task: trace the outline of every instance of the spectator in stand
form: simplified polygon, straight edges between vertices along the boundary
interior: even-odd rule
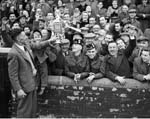
[[[95,15],[98,17],[105,16],[106,18],[107,10],[107,9],[103,7],[103,2],[101,0],[97,5],[97,9],[95,11]]]
[[[82,14],[80,22],[80,28],[83,27],[85,27],[88,23],[89,25],[89,17],[87,12],[85,11],[83,12],[82,13]]]
[[[28,25],[26,24],[28,24],[26,20],[26,16],[24,15],[20,16],[17,20],[18,21],[20,26],[22,29],[26,26]]]
[[[89,20],[89,24],[85,25],[85,27],[89,28],[89,32],[90,31],[94,30],[92,29],[95,24],[96,24],[96,20],[95,17],[90,17]]]
[[[73,13],[74,8],[75,10],[76,5],[74,1],[75,0],[69,0],[70,2],[66,4],[66,6],[69,10],[69,13],[72,17]]]
[[[125,78],[127,78],[131,77],[131,72],[130,65],[128,59],[128,58],[131,54],[133,50],[136,45],[136,43],[135,39],[130,40],[130,43],[128,47],[124,50],[125,49],[119,50],[117,44],[117,43],[113,41],[111,42],[109,42],[108,47],[109,54],[105,57],[106,65],[106,77],[114,81],[118,81],[120,84],[124,85],[125,83]]]
[[[79,8],[80,12],[82,12],[86,10],[87,5],[85,0],[80,0],[80,4],[77,6]]]
[[[40,8],[42,11],[44,17],[45,15],[46,17],[47,13],[52,12],[50,7],[48,3],[46,2],[44,1],[46,0],[39,0],[39,5],[38,3],[37,8]]]
[[[99,18],[99,22],[101,29],[107,30],[106,31],[108,32],[110,29],[110,25],[111,27],[110,23],[107,22],[106,17],[102,16]]]
[[[122,5],[121,7],[121,11],[118,15],[120,21],[122,21],[122,22],[127,20],[129,16],[128,12],[128,8],[129,9],[127,5]]]
[[[135,8],[136,6],[134,2],[133,1],[135,0],[123,0],[123,4],[127,5],[129,9],[131,8]]]
[[[89,69],[89,75],[86,80],[87,80],[88,83],[91,83],[93,80],[103,78],[105,73],[105,70],[104,57],[99,55],[95,45],[93,44],[88,44],[86,47],[87,50],[86,55],[88,56],[89,62],[90,71]]]
[[[119,19],[118,21],[115,22],[114,25],[112,32],[112,33],[114,37],[115,42],[116,40],[116,39],[120,37],[120,33],[122,33],[123,29],[122,21],[121,23]]]
[[[72,53],[68,56],[66,57],[65,72],[66,76],[70,77],[71,79],[72,77],[74,81],[77,82],[80,80],[81,80],[87,77],[88,76],[89,68],[89,64],[87,56],[85,56],[82,52],[83,47],[83,43],[82,39],[74,39],[72,47]]]
[[[9,28],[10,28],[15,21],[16,19],[16,15],[14,13],[10,13],[9,15],[9,19],[7,25]]]
[[[144,30],[150,26],[149,22],[150,18],[150,5],[148,4],[148,0],[142,0],[142,4],[138,5],[137,8],[137,15],[139,20],[141,24],[141,29],[143,33],[144,31]]]
[[[137,39],[137,44],[135,48],[132,53],[133,54],[129,57],[129,61],[133,63],[136,57],[140,57],[141,55],[141,53],[142,49],[150,47],[149,46],[149,39],[147,37],[141,36],[138,38]]]
[[[118,1],[117,0],[113,0],[112,2],[112,6],[109,6],[107,12],[107,17],[109,18],[110,22],[114,23],[114,21],[118,19],[119,9]]]
[[[133,77],[137,80],[144,82],[146,82],[150,80],[150,49],[148,48],[144,48],[143,50],[142,48],[141,55],[141,56],[136,58],[134,61],[133,70]]]
[[[141,29],[141,23],[137,20],[137,16],[136,9],[135,8],[131,8],[130,10],[129,8],[129,17],[126,22],[126,23],[130,23],[131,25],[135,26],[140,29]]]

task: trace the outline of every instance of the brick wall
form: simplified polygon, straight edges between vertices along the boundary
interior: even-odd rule
[[[99,118],[97,117],[106,118],[117,118],[115,117],[122,118],[129,118],[136,117],[141,118],[150,117],[150,93],[149,84],[145,83],[141,84],[141,83],[133,79],[128,79],[126,85],[124,86],[119,85],[116,81],[116,83],[111,82],[109,79],[102,79],[94,81],[92,85],[89,85],[86,81],[82,81],[78,84],[75,84],[72,80],[65,77],[51,76],[49,78],[49,85],[41,96],[38,96],[39,108],[38,110],[39,112],[40,117],[55,117],[59,118],[64,117],[76,117],[76,118],[80,117],[84,118],[88,117]],[[12,116],[16,115],[15,114],[14,112]],[[15,109],[15,108],[13,107],[14,108],[13,113]]]

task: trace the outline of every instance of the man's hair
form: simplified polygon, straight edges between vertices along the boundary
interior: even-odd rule
[[[141,55],[143,51],[145,51],[149,52],[150,55],[150,48],[148,47],[149,48],[143,48],[141,52]]]
[[[13,29],[10,31],[10,35],[13,41],[16,41],[16,38],[19,34],[20,36],[20,34],[23,30],[20,28],[16,28],[14,29]]]
[[[108,44],[108,46],[113,43],[117,44],[116,45],[118,44],[114,41],[109,41]]]

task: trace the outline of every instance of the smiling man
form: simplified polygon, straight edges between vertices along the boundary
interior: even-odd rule
[[[142,81],[146,81],[150,80],[150,49],[148,48],[143,48],[142,53],[141,51],[141,56],[136,58],[134,61],[133,72],[133,77],[137,80]]]

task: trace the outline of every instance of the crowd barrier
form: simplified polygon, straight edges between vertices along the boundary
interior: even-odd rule
[[[134,79],[126,79],[126,85],[121,85],[117,82],[113,82],[106,78],[95,80],[90,84],[85,80],[80,81],[76,83],[71,79],[67,77],[63,76],[49,76],[48,81],[48,85],[44,91],[43,95],[38,95],[38,102],[39,106],[38,110],[40,118],[41,117],[77,117],[75,118],[82,117],[84,118],[89,117],[95,117],[107,118],[105,117],[114,118],[128,117],[130,118],[134,117],[143,118],[145,117],[150,118],[150,86],[149,82],[144,82],[142,83]],[[1,95],[0,106],[0,117],[15,117],[16,113],[16,102],[11,99],[10,90],[11,87],[9,81],[7,65],[7,54],[10,49],[4,48],[0,48],[0,91]]]

